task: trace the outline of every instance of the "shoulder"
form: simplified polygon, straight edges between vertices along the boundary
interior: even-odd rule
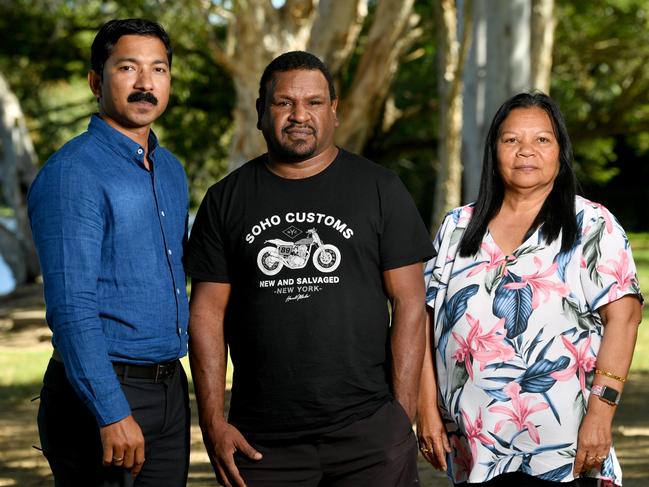
[[[473,202],[463,206],[457,207],[451,210],[446,214],[442,224],[442,227],[448,226],[465,228],[467,225],[473,214],[475,203]]]
[[[51,183],[78,185],[80,190],[84,187],[95,184],[96,172],[92,170],[96,163],[96,153],[93,149],[94,145],[89,134],[85,132],[69,141],[49,157],[38,173],[32,184],[30,192],[35,191],[42,186]]]
[[[225,176],[208,188],[206,195],[206,199],[211,200],[218,200],[224,197],[228,199],[248,185],[259,171],[263,168],[263,163],[266,156],[262,155],[245,163]]]
[[[362,177],[367,180],[372,180],[378,183],[389,184],[400,183],[400,179],[393,171],[370,160],[362,156],[350,152],[341,148],[339,157],[341,163],[341,169],[346,175]]]
[[[616,227],[622,228],[612,213],[603,205],[599,203],[591,201],[581,196],[576,196],[575,201],[575,212],[577,216],[578,223],[581,228],[583,233],[587,233],[590,229],[598,227],[604,227],[609,233]]]

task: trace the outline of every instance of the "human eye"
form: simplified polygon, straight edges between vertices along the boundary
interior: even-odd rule
[[[323,104],[322,100],[318,99],[313,99],[309,101],[309,104],[312,106],[318,106]]]
[[[541,143],[544,144],[549,143],[551,142],[550,138],[543,136],[539,136],[537,140]]]
[[[126,72],[133,71],[135,70],[135,67],[133,65],[129,64],[123,64],[118,67],[118,70]]]
[[[157,73],[163,74],[167,73],[167,68],[163,66],[157,66],[159,67],[155,67],[154,70]]]
[[[274,101],[274,105],[278,106],[279,107],[287,107],[291,106],[291,102],[289,100],[283,99],[278,100]]]
[[[506,144],[512,144],[516,143],[516,137],[510,136],[505,136],[507,137],[503,137],[502,142]]]

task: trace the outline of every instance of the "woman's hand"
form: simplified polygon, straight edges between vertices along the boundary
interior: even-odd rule
[[[578,476],[581,472],[593,469],[597,470],[601,469],[602,464],[609,454],[612,442],[612,414],[603,414],[593,411],[594,407],[590,407],[582,422],[578,435],[578,441],[574,469],[574,475]],[[606,403],[598,406],[610,407]]]
[[[417,426],[417,432],[420,451],[426,460],[436,469],[446,471],[447,469],[446,454],[451,452],[451,448],[443,421],[440,413],[436,405],[429,405],[429,407],[422,408],[418,411]]]

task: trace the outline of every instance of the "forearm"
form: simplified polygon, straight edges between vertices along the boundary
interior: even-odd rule
[[[227,365],[227,347],[224,335],[224,309],[213,309],[199,292],[198,298],[193,295],[190,305],[190,318],[189,329],[190,333],[189,346],[189,359],[194,383],[201,426],[224,420],[225,384]]]
[[[393,391],[397,400],[401,403],[412,422],[416,412],[417,399],[425,347],[424,312],[424,305],[416,300],[412,302],[400,303],[398,301],[394,302],[391,344],[392,348],[392,379]]]
[[[603,337],[597,357],[596,369],[626,379],[631,365],[637,337],[637,328],[641,318],[641,312],[639,303],[635,297],[624,297],[619,302],[611,303],[601,313],[605,324]],[[612,420],[616,407],[610,405],[591,395],[588,409],[589,413],[594,413]],[[593,385],[608,386],[622,393],[625,383],[603,374],[596,374],[593,380]]]
[[[431,339],[431,330],[430,326],[431,320],[431,315],[427,311],[426,316],[424,329],[425,333],[425,348],[419,387],[418,400],[418,414],[424,414],[428,409],[437,408],[437,384],[434,367],[434,357]]]

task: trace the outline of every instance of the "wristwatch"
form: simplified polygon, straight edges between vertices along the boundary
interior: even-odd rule
[[[597,385],[593,385],[591,389],[591,394],[598,396],[599,399],[608,404],[614,406],[619,404],[620,399],[620,395],[619,391],[608,386]]]

